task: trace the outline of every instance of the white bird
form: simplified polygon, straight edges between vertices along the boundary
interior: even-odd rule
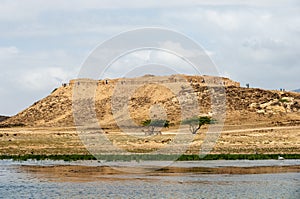
[[[278,156],[278,160],[284,160],[284,158],[280,156]]]

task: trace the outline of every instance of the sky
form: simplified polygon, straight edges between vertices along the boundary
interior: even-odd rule
[[[96,46],[115,35],[128,30],[146,27],[157,27],[171,29],[179,32],[191,38],[202,46],[215,64],[221,76],[225,76],[240,82],[243,87],[248,82],[251,87],[257,87],[267,89],[276,89],[283,88],[290,90],[300,88],[300,24],[300,0],[254,0],[250,1],[238,0],[184,0],[161,0],[157,1],[123,0],[87,0],[83,1],[75,0],[70,1],[62,0],[41,1],[37,0],[0,0],[0,99],[0,115],[14,115],[32,104],[36,101],[50,94],[53,89],[68,81],[77,77],[82,64]],[[134,59],[145,59],[152,52],[139,52],[128,56],[124,61]],[[113,72],[107,75],[111,78],[119,75]],[[165,59],[169,57],[166,53]]]

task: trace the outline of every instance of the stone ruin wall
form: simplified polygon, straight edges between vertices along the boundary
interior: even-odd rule
[[[229,79],[229,78],[222,77],[206,76],[186,76],[182,75],[162,76],[163,77],[157,76],[148,76],[150,75],[136,78],[131,78],[109,79],[100,80],[84,79],[78,79],[70,80],[69,84],[63,84],[63,86],[68,86],[68,85],[72,86],[75,84],[87,83],[91,84],[104,85],[113,85],[117,83],[127,85],[136,85],[154,83],[160,84],[185,83],[190,83],[191,85],[208,86],[223,86],[227,87],[231,86],[236,87],[240,87],[240,83]]]

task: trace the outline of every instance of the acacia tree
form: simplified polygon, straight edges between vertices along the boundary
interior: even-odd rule
[[[167,120],[162,120],[157,119],[153,120],[146,120],[142,121],[142,125],[146,127],[148,127],[148,131],[147,135],[153,135],[156,129],[157,128],[161,128],[163,127],[168,128],[170,124],[171,123]]]
[[[212,124],[216,122],[215,120],[207,116],[197,117],[196,115],[195,117],[189,118],[182,121],[182,125],[183,124],[189,125],[189,129],[192,134],[196,134],[199,129],[200,129],[202,125],[207,124]]]

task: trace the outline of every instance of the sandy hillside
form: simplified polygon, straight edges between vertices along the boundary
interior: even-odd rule
[[[226,78],[221,78],[205,76],[194,76],[174,75],[161,77],[147,76],[137,78],[91,81],[95,86],[96,91],[95,96],[95,102],[89,103],[95,106],[97,118],[100,124],[108,128],[113,128],[117,127],[116,120],[127,119],[122,112],[125,107],[133,123],[138,124],[145,119],[149,119],[151,110],[155,104],[158,108],[164,110],[164,117],[176,125],[180,123],[182,113],[180,108],[183,106],[190,111],[194,111],[193,115],[212,114],[212,106],[215,95],[221,99],[227,99],[223,107],[215,107],[218,109],[226,107],[226,124],[233,125],[260,123],[279,125],[296,125],[300,123],[300,94],[292,92],[283,92],[266,90],[255,88],[245,88],[239,87],[239,83]],[[38,101],[28,108],[22,111],[16,115],[0,123],[4,127],[14,126],[43,127],[61,127],[74,126],[74,122],[72,106],[72,102],[84,105],[91,99],[84,99],[74,100],[73,95],[73,90],[77,84],[86,82],[88,80],[73,80],[69,83],[58,88],[45,98]],[[196,112],[195,111],[189,103],[194,96],[197,101],[200,111]],[[82,110],[80,116],[84,119],[89,115]],[[129,97],[124,102],[124,93],[129,93]],[[225,86],[220,86],[220,82]]]

